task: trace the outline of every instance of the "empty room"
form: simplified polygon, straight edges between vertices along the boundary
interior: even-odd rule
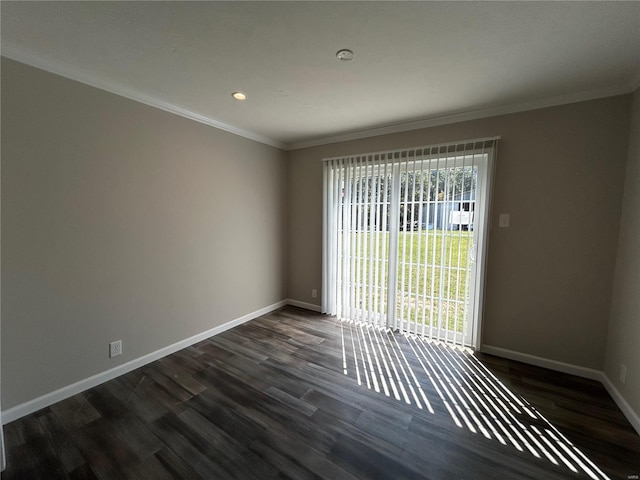
[[[640,477],[640,2],[327,2],[323,1],[209,2],[6,2],[1,2],[0,453],[3,480],[30,479],[636,479]]]

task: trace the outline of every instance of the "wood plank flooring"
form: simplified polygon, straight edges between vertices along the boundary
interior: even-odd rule
[[[7,425],[5,429],[8,463],[3,479],[535,479],[627,479],[640,474],[640,440],[600,383],[396,334],[383,332],[287,306]]]

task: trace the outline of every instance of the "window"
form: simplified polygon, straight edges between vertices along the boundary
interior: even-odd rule
[[[323,312],[347,319],[420,334],[454,343],[473,345],[478,341],[478,317],[486,244],[486,222],[491,169],[497,138],[405,150],[360,155],[324,160],[324,177]]]

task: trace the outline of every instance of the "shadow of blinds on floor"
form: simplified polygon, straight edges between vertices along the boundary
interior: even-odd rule
[[[358,384],[419,409],[425,409],[437,416],[445,410],[456,426],[495,440],[505,447],[514,448],[521,452],[528,452],[537,459],[546,460],[557,466],[562,466],[575,474],[585,475],[594,480],[610,480],[607,475],[523,398],[513,392],[476,358],[471,349],[426,339],[418,335],[396,333],[389,329],[373,326],[367,323],[342,320],[341,327],[343,358],[343,373],[354,378]]]

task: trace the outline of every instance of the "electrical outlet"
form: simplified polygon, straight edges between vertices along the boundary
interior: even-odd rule
[[[317,298],[317,289],[313,289],[312,288],[311,293],[312,298]]]
[[[627,367],[623,364],[621,364],[620,367],[620,375],[619,377],[622,384],[626,384]]]
[[[122,340],[116,340],[118,341],[111,342],[109,345],[109,357],[111,358],[122,354]]]

